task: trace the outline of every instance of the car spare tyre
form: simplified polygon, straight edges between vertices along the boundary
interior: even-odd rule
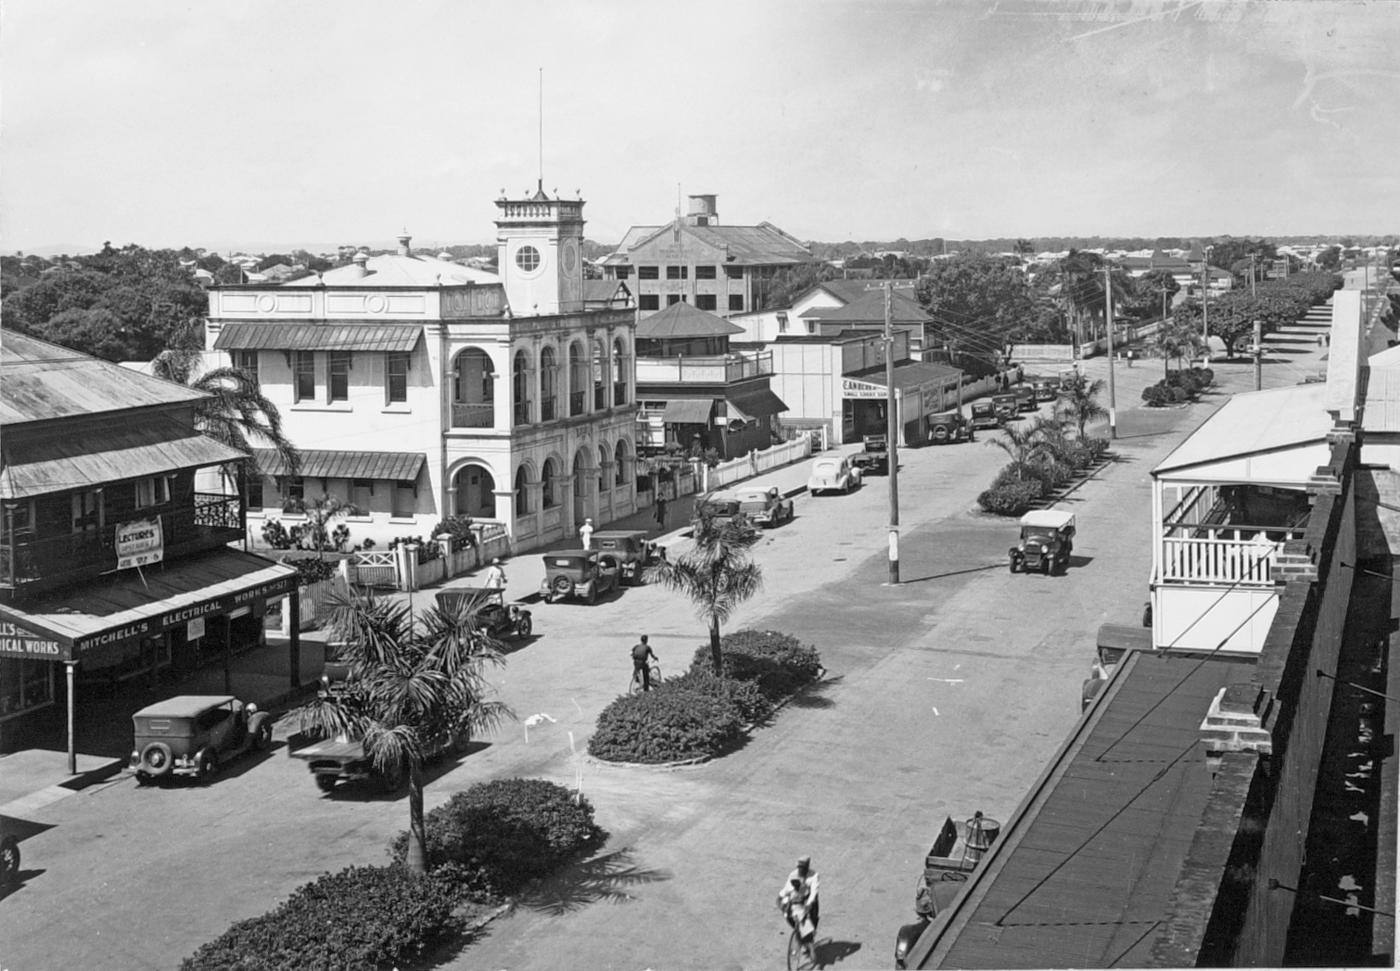
[[[562,597],[566,597],[573,593],[574,583],[569,577],[560,575],[555,577],[550,586],[553,593],[558,596]]]
[[[163,742],[154,742],[146,745],[141,754],[139,763],[140,771],[145,773],[149,777],[156,778],[169,774],[173,766],[173,756],[170,746]]]

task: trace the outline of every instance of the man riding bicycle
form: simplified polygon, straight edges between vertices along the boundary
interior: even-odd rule
[[[811,867],[810,856],[798,859],[797,866],[789,876],[778,897],[778,906],[782,910],[789,925],[798,930],[800,940],[809,958],[813,957],[813,944],[819,920],[819,876]]]

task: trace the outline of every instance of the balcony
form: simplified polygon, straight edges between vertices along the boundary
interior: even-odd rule
[[[545,422],[554,420],[557,416],[557,407],[556,400],[552,397],[546,397],[541,403],[541,421]]]
[[[36,538],[22,535],[17,542],[0,542],[0,586],[34,592],[58,587],[115,570],[117,566],[115,543],[115,522],[109,522],[103,529]],[[190,506],[158,514],[162,528],[162,546],[165,561],[216,548],[245,538],[239,497],[234,495],[196,493]],[[132,519],[155,517],[132,515]]]
[[[489,402],[480,403],[458,402],[454,401],[451,406],[452,410],[452,428],[489,428],[494,427],[494,405]]]
[[[772,357],[770,351],[749,355],[734,353],[729,355],[656,358],[639,356],[635,361],[637,384],[688,383],[717,385],[730,384],[749,378],[773,374]]]
[[[1301,528],[1287,529],[1240,525],[1193,527],[1188,535],[1163,535],[1162,540],[1162,561],[1160,582],[1175,583],[1273,586],[1271,571],[1275,555],[1287,540],[1301,538],[1306,530]]]

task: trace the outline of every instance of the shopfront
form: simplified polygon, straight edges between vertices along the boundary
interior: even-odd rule
[[[903,447],[925,444],[928,438],[927,417],[955,406],[961,379],[960,370],[935,363],[908,362],[895,367],[895,394],[896,422],[901,431],[899,445]],[[842,442],[860,442],[866,435],[887,433],[888,424],[888,393],[884,371],[877,371],[856,375],[844,375],[841,382]]]

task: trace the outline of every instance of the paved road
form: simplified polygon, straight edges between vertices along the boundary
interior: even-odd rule
[[[428,806],[482,779],[519,774],[581,785],[611,837],[602,856],[542,886],[471,948],[440,966],[455,968],[760,968],[783,961],[784,928],[771,900],[796,855],[811,853],[824,878],[823,958],[852,967],[886,966],[896,926],[908,920],[922,857],[946,814],[960,818],[977,809],[1005,820],[1077,716],[1079,691],[1100,622],[1136,618],[1146,591],[1150,468],[1211,405],[1157,412],[1120,407],[1118,461],[1065,502],[1081,516],[1075,561],[1066,576],[1008,575],[1004,560],[1015,526],[977,513],[973,501],[1005,456],[982,443],[902,452],[903,585],[886,586],[884,479],[849,497],[801,497],[796,521],[766,535],[756,553],[765,570],[765,588],[731,624],[791,631],[818,646],[831,678],[735,753],[708,765],[677,771],[613,768],[579,757],[598,711],[622,688],[631,670],[626,651],[640,630],[648,631],[668,673],[680,670],[703,640],[703,627],[676,596],[655,588],[630,589],[597,605],[538,605],[535,640],[514,650],[494,680],[521,719],[539,712],[553,717],[527,732],[516,723],[430,783]],[[0,968],[168,968],[238,919],[262,913],[309,877],[353,863],[381,862],[386,843],[406,822],[405,802],[349,789],[324,798],[284,749],[234,768],[207,787],[140,789],[125,775],[47,807],[24,844],[30,879],[0,903]],[[1161,371],[1142,365],[1119,371],[1119,401],[1137,405],[1139,388]],[[1217,368],[1235,390],[1253,380],[1247,364]],[[1297,380],[1281,367],[1270,383]]]

